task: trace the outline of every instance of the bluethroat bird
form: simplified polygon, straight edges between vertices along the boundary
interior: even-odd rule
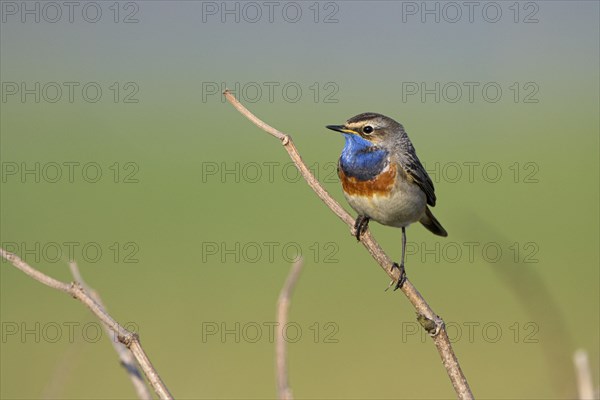
[[[327,125],[328,129],[344,133],[345,145],[338,163],[338,175],[341,181],[345,197],[351,206],[358,214],[354,227],[357,241],[366,230],[371,219],[382,224],[402,228],[402,257],[400,265],[393,263],[392,268],[400,268],[400,276],[394,290],[400,288],[406,279],[404,266],[406,245],[406,227],[417,221],[434,234],[446,237],[447,232],[433,215],[428,206],[435,207],[436,201],[433,183],[422,165],[410,140],[402,125],[389,117],[375,113],[363,113],[351,118],[343,125]]]

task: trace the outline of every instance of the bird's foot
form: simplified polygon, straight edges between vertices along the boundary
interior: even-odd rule
[[[405,282],[407,278],[405,270],[404,264],[402,264],[398,265],[395,261],[391,266],[391,270],[392,272],[394,268],[398,268],[400,270],[400,274],[398,280],[396,281],[392,280],[388,286],[385,290],[386,291],[395,284],[394,291],[395,291],[401,288]]]
[[[368,227],[368,226],[370,219],[369,217],[363,215],[359,215],[356,220],[354,225],[355,235],[357,241],[361,241],[360,240],[361,235],[365,233]]]

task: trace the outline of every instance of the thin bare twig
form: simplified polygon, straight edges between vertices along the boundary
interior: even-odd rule
[[[148,387],[142,375],[132,354],[124,344],[113,338],[109,340],[119,357],[121,364],[126,371],[133,385],[139,399],[146,400],[151,400],[152,396]],[[98,304],[106,311],[106,308],[97,292],[86,284],[75,261],[71,261],[69,265],[73,278],[90,296]],[[112,334],[110,327],[107,324],[103,324],[108,337],[111,338]]]
[[[459,399],[473,399],[473,395],[462,371],[447,334],[443,320],[435,313],[412,283],[407,279],[401,289],[416,310],[419,321],[431,336],[441,358],[448,375]],[[262,121],[241,104],[229,90],[224,90],[224,96],[239,112],[264,131],[279,139],[292,160],[305,180],[321,200],[353,231],[354,223],[354,218],[343,209],[320,184],[303,161],[290,136],[281,132]],[[374,239],[369,231],[361,236],[361,242],[372,256],[391,279],[397,281],[399,277],[399,268],[391,268],[393,262]]]
[[[574,354],[573,359],[576,371],[579,400],[592,400],[595,398],[591,371],[587,351],[579,349]]]
[[[145,353],[140,343],[138,335],[128,330],[122,326],[108,314],[100,304],[94,300],[80,284],[74,282],[70,283],[61,282],[33,268],[14,254],[0,248],[0,255],[17,268],[36,280],[50,287],[68,294],[81,302],[89,308],[101,321],[106,326],[113,332],[120,342],[124,344],[132,353],[138,364],[142,369],[150,384],[160,399],[172,399],[171,395]]]
[[[287,369],[287,345],[284,336],[284,329],[288,320],[288,316],[292,295],[304,263],[300,256],[293,264],[280,293],[277,303],[276,318],[277,318],[276,341],[276,375],[278,398],[282,400],[293,400],[293,395],[289,385]]]

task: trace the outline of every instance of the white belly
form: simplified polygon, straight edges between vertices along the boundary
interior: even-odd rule
[[[345,197],[353,209],[362,215],[365,215],[378,222],[385,225],[397,227],[405,227],[420,220],[426,209],[426,194],[415,184],[398,179],[393,191],[388,195],[376,195],[369,197],[357,195],[349,195],[345,193]]]

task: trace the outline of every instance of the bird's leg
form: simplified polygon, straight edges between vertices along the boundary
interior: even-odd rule
[[[406,280],[406,276],[404,264],[405,262],[406,238],[406,236],[405,227],[402,227],[402,257],[400,267],[400,275],[398,281],[395,286],[394,291],[402,287],[402,286]]]
[[[407,278],[406,276],[405,267],[394,262],[391,267],[392,272],[394,268],[398,268],[400,271],[400,275],[398,281],[395,281],[393,279],[385,290],[386,291],[395,284],[394,291],[402,287]]]
[[[355,232],[355,236],[358,241],[360,241],[360,236],[367,230],[370,218],[364,215],[358,215],[354,225]]]
[[[395,283],[394,291],[402,287],[407,278],[406,275],[405,268],[404,264],[405,258],[406,238],[405,227],[402,227],[402,257],[400,265],[394,262],[391,267],[392,272],[394,268],[398,268],[400,271],[399,279],[395,282],[391,281],[386,291]]]

